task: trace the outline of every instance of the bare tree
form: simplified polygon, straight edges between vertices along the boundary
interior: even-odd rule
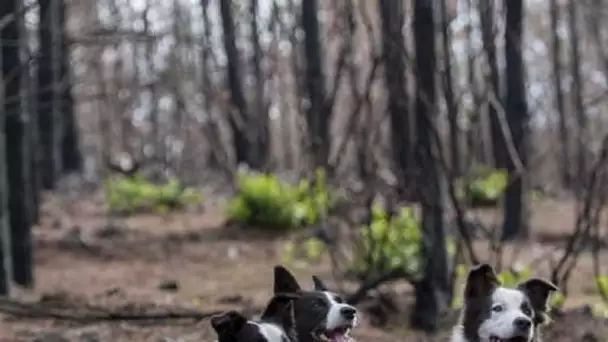
[[[304,32],[304,50],[306,69],[305,78],[307,95],[309,103],[306,115],[310,142],[310,148],[309,152],[313,157],[315,167],[326,167],[328,161],[330,146],[330,127],[333,99],[329,99],[327,93],[327,88],[322,59],[323,53],[321,43],[319,22],[317,14],[318,12],[318,0],[308,0],[301,3],[301,14],[302,28]]]
[[[9,221],[11,229],[11,247],[13,266],[13,279],[17,284],[27,287],[33,286],[33,262],[31,232],[32,218],[30,177],[31,165],[31,141],[28,136],[29,113],[25,111],[20,98],[21,84],[22,79],[20,75],[24,70],[20,52],[24,42],[25,37],[20,35],[24,32],[20,27],[23,23],[23,4],[21,0],[12,0],[2,7],[5,12],[0,14],[0,18],[12,13],[13,18],[1,32],[0,37],[2,41],[2,71],[4,83],[4,102],[5,124],[7,172]]]
[[[221,145],[221,140],[214,113],[213,102],[212,103],[213,95],[211,72],[211,61],[213,56],[212,51],[212,38],[213,34],[212,30],[213,28],[209,16],[209,0],[201,0],[202,16],[204,33],[203,38],[203,46],[201,55],[202,65],[202,80],[201,85],[204,96],[204,103],[203,107],[207,118],[207,122],[203,127],[204,132],[210,144],[210,152],[208,158],[210,167],[218,167],[226,157]]]
[[[253,124],[255,135],[255,146],[253,150],[255,156],[253,159],[258,161],[258,167],[265,165],[268,161],[268,155],[270,146],[269,123],[269,106],[265,90],[265,76],[262,69],[263,53],[260,41],[259,32],[259,0],[250,0],[249,8],[249,12],[251,23],[251,43],[253,51],[251,61],[251,66],[255,80],[255,90],[254,111],[255,115]]]
[[[6,296],[10,296],[10,285],[12,281],[12,267],[13,263],[12,260],[11,241],[10,218],[8,204],[8,194],[7,171],[5,121],[6,116],[4,107],[5,99],[4,94],[5,90],[3,73],[0,73],[0,268],[0,295]],[[9,11],[6,11],[10,6],[0,7],[0,20],[8,17],[13,14]],[[0,53],[0,65],[3,65],[3,53]],[[0,28],[0,40],[2,37],[2,31]]]
[[[495,41],[495,2],[491,1],[480,1],[479,3],[481,22],[481,26],[483,45],[486,57],[486,61],[489,68],[488,97],[488,114],[490,125],[494,161],[496,168],[502,168],[506,166],[506,159],[508,158],[506,144],[499,115],[500,97],[500,76],[498,68],[497,51]]]
[[[506,114],[509,129],[517,156],[511,156],[505,161],[509,177],[509,181],[505,194],[505,204],[503,228],[503,239],[510,239],[517,236],[526,237],[529,233],[526,194],[527,184],[526,169],[528,165],[529,153],[529,112],[526,94],[526,88],[524,64],[522,47],[524,10],[523,0],[508,0],[506,6],[505,49],[506,71]],[[519,161],[523,170],[518,167]]]
[[[247,106],[242,80],[241,62],[239,56],[236,43],[236,34],[232,2],[231,0],[220,0],[220,13],[222,22],[223,34],[223,40],[227,61],[227,75],[229,91],[231,96],[231,107],[228,113],[228,119],[232,132],[234,154],[237,163],[247,163],[250,167],[255,168],[259,167],[258,161],[252,159],[251,148],[252,139],[250,137],[250,118]]]
[[[452,69],[452,51],[451,53],[452,39],[450,29],[449,30],[450,19],[448,11],[447,0],[440,0],[441,10],[441,29],[443,53],[443,66],[444,70],[442,79],[449,124],[449,140],[451,164],[455,176],[459,176],[463,171],[463,158],[460,139],[460,131],[458,119],[458,108],[455,99]]]
[[[405,38],[402,31],[404,24],[404,5],[402,0],[379,0],[379,6],[380,20],[382,24],[382,38],[383,56],[385,64],[385,79],[388,95],[388,110],[391,122],[391,144],[396,171],[399,176],[400,191],[404,191],[405,185],[410,184],[412,179],[407,177],[412,170],[413,158],[412,137],[410,123],[411,122],[408,107],[407,85],[405,75],[406,70],[404,57],[405,49]]]
[[[58,79],[60,83],[56,85],[60,99],[60,112],[63,120],[62,131],[60,138],[62,172],[72,172],[81,170],[83,161],[79,145],[79,134],[74,109],[74,99],[72,93],[72,80],[70,74],[70,66],[71,62],[70,53],[70,44],[68,40],[67,23],[66,19],[67,15],[68,7],[64,0],[57,0],[57,5],[59,8],[57,13],[58,17],[54,30],[59,32],[57,34],[59,41],[59,62]]]
[[[572,186],[570,150],[570,134],[567,127],[568,123],[565,107],[565,102],[562,84],[563,72],[561,58],[562,49],[561,44],[561,39],[558,33],[558,25],[560,17],[560,8],[557,0],[551,0],[550,11],[551,32],[552,42],[553,76],[554,99],[559,118],[559,132],[561,148],[559,150],[561,180],[564,186],[568,188]]]
[[[576,154],[576,170],[577,178],[580,182],[576,186],[578,191],[583,188],[583,184],[585,180],[581,178],[587,173],[587,149],[585,141],[587,140],[588,127],[586,110],[583,103],[583,85],[581,75],[581,71],[580,42],[578,28],[578,22],[577,1],[570,0],[568,4],[569,20],[569,39],[571,43],[570,52],[570,56],[572,79],[572,84],[571,93],[573,104],[573,109],[575,114],[577,125]]]
[[[63,123],[61,141],[61,172],[67,172],[80,171],[82,168],[82,156],[80,152],[78,129],[74,112],[74,98],[72,95],[72,79],[70,75],[70,44],[68,40],[67,23],[66,19],[67,15],[68,7],[64,0],[58,0],[59,5],[57,25],[54,29],[59,31],[59,40],[60,56],[58,77],[60,81],[58,86],[61,99],[61,112]]]
[[[38,36],[40,47],[38,61],[38,95],[37,99],[40,149],[41,160],[40,165],[42,177],[42,186],[48,190],[53,189],[60,175],[62,167],[61,128],[62,124],[61,107],[62,98],[58,88],[60,77],[61,30],[57,29],[60,25],[62,7],[60,1],[40,1]]]
[[[441,147],[437,138],[436,125],[437,118],[435,73],[436,69],[435,27],[433,1],[429,0],[415,0],[414,5],[414,31],[416,54],[416,79],[417,83],[416,112],[417,142],[416,151],[417,160],[420,170],[419,184],[426,184],[419,187],[422,211],[421,229],[423,234],[422,259],[426,261],[422,278],[415,285],[415,307],[413,311],[412,322],[413,326],[428,331],[436,331],[439,326],[440,313],[444,311],[448,306],[452,291],[449,262],[446,245],[446,235],[444,221],[444,182],[442,178],[439,157]]]

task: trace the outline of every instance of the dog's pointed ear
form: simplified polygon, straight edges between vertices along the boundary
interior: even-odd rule
[[[284,266],[278,265],[274,267],[274,293],[284,293],[297,292],[301,291],[301,287],[293,275]]]
[[[328,291],[328,289],[327,287],[320,278],[314,275],[312,276],[314,287],[314,291]]]
[[[526,294],[530,301],[530,303],[535,311],[538,313],[544,313],[548,312],[549,308],[549,301],[551,293],[558,291],[558,287],[550,282],[539,278],[532,278],[520,284],[516,287]]]
[[[225,313],[217,315],[211,317],[210,321],[213,328],[219,336],[233,330],[238,330],[242,328],[242,326],[246,324],[247,320],[241,313],[234,311],[230,311]]]
[[[486,296],[497,287],[500,285],[498,278],[493,268],[488,264],[480,264],[470,269],[465,286],[465,298],[477,298]]]

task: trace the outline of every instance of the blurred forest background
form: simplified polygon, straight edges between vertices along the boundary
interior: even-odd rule
[[[608,191],[608,5],[603,0],[340,0],[330,1],[308,0],[3,0],[0,6],[0,249],[1,337],[11,341],[213,341],[206,317],[231,307],[256,315],[270,296],[273,264],[284,263],[303,279],[319,273],[366,315],[356,337],[362,340],[445,340],[462,301],[461,284],[468,265],[491,262],[510,287],[533,274],[548,278],[561,288],[552,301],[554,317],[569,324],[554,324],[547,337],[554,341],[604,341],[608,335],[607,232],[604,214]]]

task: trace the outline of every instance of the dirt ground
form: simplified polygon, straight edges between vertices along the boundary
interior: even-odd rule
[[[3,314],[0,326],[0,341],[88,341],[214,341],[208,320],[176,319],[132,321],[110,316],[105,319],[86,322],[48,317],[48,310],[76,315],[83,312],[105,313],[109,310],[130,313],[172,311],[187,312],[191,310],[210,312],[235,308],[249,312],[259,310],[270,296],[272,282],[272,266],[281,262],[282,239],[273,239],[225,227],[219,210],[212,208],[184,213],[165,215],[147,215],[109,220],[104,211],[102,198],[92,195],[86,198],[80,195],[75,197],[49,198],[44,205],[42,223],[35,231],[36,285],[35,290],[18,290],[17,297],[45,310],[39,318]],[[519,260],[541,259],[552,254],[574,222],[573,205],[568,203],[535,204],[533,220],[534,234],[530,242],[519,249]],[[581,308],[555,318],[545,335],[545,341],[608,341],[608,324],[605,319],[593,318]],[[358,341],[448,341],[449,330],[432,337],[414,333],[407,328],[407,310],[402,317],[394,317],[390,326],[382,329],[372,327],[365,316],[354,334]],[[590,260],[587,256],[576,269],[570,288],[571,295],[566,306],[577,307],[598,302],[592,275]],[[312,273],[317,274],[331,282],[330,270],[326,262],[291,267],[302,283],[310,286]],[[409,289],[405,285],[401,291],[405,308],[409,301]],[[10,304],[0,303],[0,312],[6,306]],[[601,260],[608,261],[608,252]]]

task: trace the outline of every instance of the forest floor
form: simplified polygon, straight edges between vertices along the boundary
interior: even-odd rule
[[[108,221],[100,195],[52,197],[45,201],[41,225],[35,228],[34,239],[36,267],[36,286],[34,290],[18,290],[17,297],[39,308],[38,317],[32,309],[21,315],[0,315],[0,341],[36,341],[40,342],[79,341],[214,341],[208,319],[126,320],[120,317],[107,315],[107,311],[135,314],[145,311],[158,312],[172,308],[210,312],[235,308],[254,312],[262,307],[271,293],[273,265],[281,262],[281,251],[285,238],[271,238],[226,227],[219,210],[208,207],[205,211],[162,215],[140,215]],[[561,253],[556,248],[563,244],[574,223],[574,205],[567,202],[534,203],[533,236],[518,255],[522,263],[546,254]],[[594,318],[583,310],[572,310],[555,319],[546,332],[544,341],[608,341],[608,324],[605,318]],[[449,341],[449,328],[434,336],[426,336],[407,329],[408,310],[404,309],[392,319],[388,327],[374,328],[364,316],[354,334],[358,341]],[[566,306],[576,308],[599,302],[589,256],[585,256],[572,275]],[[331,283],[330,269],[326,261],[313,264],[294,266],[292,270],[303,284],[310,287],[313,272]],[[47,316],[50,311],[66,313],[75,316],[93,311],[104,317],[87,321]],[[409,286],[398,288],[400,307],[407,308],[412,302]],[[601,256],[604,266],[608,261],[608,252],[603,252]],[[9,303],[0,303],[0,312],[4,312]]]

